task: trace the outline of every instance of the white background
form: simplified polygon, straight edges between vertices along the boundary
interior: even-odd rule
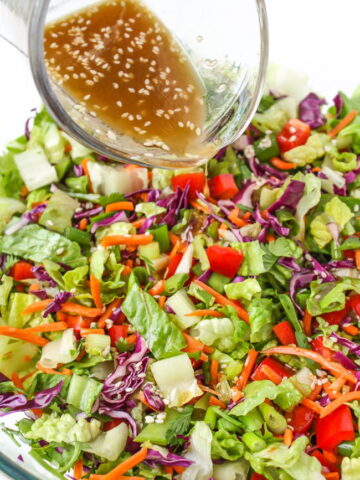
[[[360,0],[267,0],[270,29],[270,60],[287,67],[307,74],[313,89],[331,99],[339,88],[350,94],[360,81],[359,34]],[[1,62],[0,85],[0,146],[23,132],[23,126],[31,108],[40,104],[29,70],[26,58],[0,38],[0,58]],[[239,28],[241,28],[241,18],[239,18]]]

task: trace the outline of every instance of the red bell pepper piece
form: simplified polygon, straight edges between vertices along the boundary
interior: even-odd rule
[[[225,247],[218,245],[214,245],[207,248],[206,251],[210,264],[210,268],[212,271],[230,278],[234,277],[239,269],[243,260],[243,252],[235,250],[229,247]]]
[[[255,472],[254,472],[251,477],[251,480],[266,480],[266,477]]]
[[[287,321],[283,321],[273,327],[273,330],[275,334],[279,340],[282,345],[288,345],[293,344],[297,345],[297,343],[293,328],[289,322]]]
[[[35,278],[35,276],[33,272],[32,271],[33,265],[25,261],[19,261],[15,264],[14,264],[10,271],[10,275],[14,278],[15,281],[20,281],[26,279]]]
[[[108,431],[111,430],[119,425],[123,422],[123,420],[117,419],[113,420],[112,420],[103,424],[103,429],[104,431]]]
[[[333,472],[338,471],[337,465],[329,461],[319,450],[315,450],[309,455],[315,457],[321,464],[324,467],[323,470],[329,472]]]
[[[307,407],[303,405],[298,405],[293,410],[290,415],[290,419],[289,424],[293,427],[295,432],[299,434],[306,434],[309,430],[316,416],[315,412],[311,410]]]
[[[177,268],[181,260],[183,255],[178,253],[176,253],[172,258],[169,263],[167,269],[166,279],[169,278],[174,275]]]
[[[114,346],[116,345],[120,338],[126,338],[128,331],[128,325],[113,325],[108,331],[109,335],[111,339],[111,345]]]
[[[321,449],[332,450],[343,441],[352,441],[355,439],[355,435],[351,410],[347,405],[342,405],[325,417],[321,418],[318,418],[316,425],[316,438],[317,444]]]
[[[204,189],[206,182],[206,178],[203,172],[197,172],[195,173],[188,173],[182,174],[172,177],[171,181],[174,192],[178,186],[183,191],[188,183],[189,185],[189,198],[193,200],[197,198],[197,192],[202,193]]]
[[[288,378],[294,374],[294,373],[291,369],[280,362],[269,357],[263,360],[256,369],[250,378],[254,381],[263,380],[268,380],[268,377],[264,374],[262,370],[264,366],[265,366],[273,370],[276,375],[282,378]]]
[[[234,176],[231,174],[221,174],[216,176],[209,180],[208,185],[209,183],[210,192],[211,196],[217,199],[229,199],[236,195],[239,191],[239,190],[235,182]]]
[[[310,135],[311,130],[310,126],[303,122],[297,119],[292,119],[288,121],[288,122],[279,133],[276,138],[281,152],[283,153],[294,148],[305,144],[308,139]]]
[[[358,316],[360,316],[360,294],[358,294],[356,295],[350,296],[347,301],[347,306],[349,307],[349,311],[351,309],[353,309]]]
[[[326,358],[328,360],[332,360],[332,359],[334,352],[330,349],[324,346],[323,341],[323,336],[319,336],[314,339],[310,341],[312,347],[314,351],[320,354]]]

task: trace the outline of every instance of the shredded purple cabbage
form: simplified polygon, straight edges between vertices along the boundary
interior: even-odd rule
[[[308,253],[307,254],[306,252],[305,257],[311,263],[314,270],[314,273],[321,277],[321,279],[325,282],[331,282],[335,281],[335,280],[334,276],[329,273],[315,258]]]
[[[299,272],[302,270],[300,266],[297,263],[294,258],[290,257],[282,257],[278,259],[277,263],[286,268],[288,268],[294,271],[295,272]]]
[[[64,291],[57,294],[56,294],[52,302],[48,305],[43,313],[42,317],[46,318],[49,314],[58,312],[62,307],[63,303],[64,303],[71,297],[73,297],[73,294],[69,292]]]
[[[121,211],[116,213],[112,216],[98,221],[93,224],[91,228],[91,233],[94,234],[97,230],[98,228],[103,227],[107,227],[113,224],[113,223],[122,222],[129,222],[129,220],[125,212]]]
[[[209,269],[204,272],[198,277],[198,280],[202,282],[207,283],[207,282],[210,278],[213,272]]]
[[[80,165],[76,165],[76,164],[73,166],[73,170],[76,177],[80,177],[84,175],[84,171],[82,166]]]
[[[354,354],[358,356],[360,356],[360,345],[357,344],[346,338],[340,336],[334,332],[332,332],[330,336],[331,340],[332,339],[341,345],[349,349],[349,353]]]
[[[343,353],[341,352],[336,352],[333,354],[333,358],[340,363],[346,368],[352,370],[358,370],[359,368],[358,366]]]
[[[42,391],[36,394],[32,400],[28,400],[25,395],[21,394],[7,393],[0,393],[0,409],[10,409],[9,411],[0,413],[0,417],[16,412],[20,412],[36,408],[43,408],[47,407],[60,392],[62,388],[63,383],[61,380],[56,386]]]
[[[272,213],[283,207],[291,210],[295,210],[298,203],[302,197],[304,192],[305,187],[305,183],[297,180],[291,180],[281,197],[268,208],[268,212]]]
[[[155,215],[151,217],[146,219],[142,226],[139,229],[139,234],[143,234],[144,233],[156,222],[157,216]]]
[[[29,223],[33,222],[37,222],[39,215],[41,215],[46,208],[46,204],[44,203],[38,205],[31,210],[23,214],[18,222],[5,230],[5,235],[10,235],[14,233],[25,226]]]
[[[169,453],[165,456],[157,450],[149,449],[146,458],[146,463],[154,467],[158,464],[166,466],[179,466],[187,468],[194,462],[178,455],[171,453]]]
[[[189,184],[187,184],[183,190],[177,187],[176,192],[167,196],[157,201],[157,205],[163,207],[167,208],[167,212],[162,221],[167,224],[169,228],[173,227],[177,222],[177,220],[180,210],[188,208],[189,204]]]
[[[259,185],[255,182],[249,179],[247,179],[243,184],[243,188],[241,189],[239,193],[237,193],[233,200],[236,204],[238,203],[242,205],[246,206],[250,208],[253,208],[252,196],[255,190],[256,191],[259,187]]]
[[[343,100],[339,92],[333,99],[334,104],[336,109],[336,115],[338,118],[341,113],[343,108]]]
[[[91,209],[80,212],[78,212],[74,214],[74,218],[78,220],[84,218],[89,218],[100,214],[103,213],[103,207],[101,206],[97,207],[95,207]]]
[[[317,278],[316,274],[308,270],[303,270],[302,272],[298,272],[294,273],[290,281],[289,289],[291,298],[295,306],[302,315],[304,315],[304,312],[298,304],[296,303],[295,296],[298,291],[307,286],[313,281]]]
[[[147,403],[156,410],[158,411],[162,411],[165,409],[165,405],[160,395],[156,392],[154,384],[153,384],[149,382],[144,385],[142,390],[144,394]]]
[[[35,278],[41,282],[47,282],[51,288],[56,286],[56,282],[52,279],[43,266],[33,266],[31,270],[35,277]]]
[[[323,126],[326,122],[326,118],[321,112],[321,106],[327,103],[324,100],[314,93],[310,93],[299,103],[299,116],[300,120],[306,123],[313,129]]]

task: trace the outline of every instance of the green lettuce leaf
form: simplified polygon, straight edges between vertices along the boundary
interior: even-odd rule
[[[352,458],[344,457],[342,461],[341,468],[341,475],[342,480],[358,480],[360,477],[360,458]]]
[[[278,393],[278,387],[272,382],[268,380],[262,380],[260,381],[255,381],[248,384],[245,388],[244,392],[245,396],[245,400],[238,404],[230,411],[231,415],[240,416],[244,416],[252,410],[263,403],[265,399],[273,400],[277,397]]]
[[[232,283],[225,285],[224,289],[227,297],[231,299],[243,301],[248,302],[252,300],[254,296],[258,296],[262,290],[260,285],[258,281],[254,278],[248,278],[241,282],[236,283]]]
[[[293,241],[284,237],[280,237],[274,241],[269,243],[268,248],[271,254],[277,257],[293,257],[298,260],[302,254],[302,249]]]
[[[221,341],[224,336],[228,337],[232,337],[234,332],[234,328],[233,324],[229,318],[213,318],[209,319],[205,319],[199,322],[196,326],[192,328],[191,333],[195,338],[199,340],[206,345],[211,346],[216,346],[219,341]]]
[[[275,321],[273,317],[273,303],[271,299],[263,298],[254,298],[250,303],[248,307],[249,318],[250,322],[250,330],[251,328],[250,341],[253,342],[260,342],[264,341],[269,340],[272,332],[272,327]]]
[[[248,276],[255,276],[265,272],[263,257],[265,253],[262,249],[259,242],[257,240],[250,242],[245,242],[233,243],[231,246],[237,250],[241,250],[244,255],[244,259],[241,266],[239,271],[239,275]]]
[[[87,258],[82,256],[80,248],[78,244],[69,240],[55,232],[51,232],[37,225],[33,224],[24,227],[13,234],[0,237],[0,250],[4,253],[11,254],[29,260],[40,263],[47,259],[57,262],[61,262],[72,267],[80,266],[87,263]]]
[[[60,189],[58,189],[51,196],[46,208],[39,219],[39,224],[51,230],[61,233],[63,233],[66,227],[70,227],[72,224],[71,220],[76,209],[79,205],[78,201],[72,198]]]
[[[24,183],[16,166],[12,152],[8,151],[8,152],[1,156],[0,157],[0,197],[17,198],[17,200],[20,196],[20,190]],[[16,151],[21,153],[22,149],[17,149]]]
[[[157,205],[153,202],[148,202],[146,203],[140,203],[136,205],[135,210],[137,213],[141,213],[145,215],[146,217],[147,218],[158,215],[162,213],[166,212],[166,209]]]
[[[0,307],[5,307],[7,304],[9,296],[13,286],[13,278],[5,275],[3,275],[1,279],[0,292]]]
[[[329,137],[325,134],[315,133],[309,137],[305,145],[298,146],[288,151],[283,155],[285,160],[292,163],[295,163],[299,166],[305,166],[306,164],[314,162],[318,158],[322,157],[325,153],[324,146],[328,144],[330,141]]]
[[[211,453],[212,433],[208,425],[202,421],[197,421],[191,434],[190,439],[190,445],[184,457],[194,462],[184,472],[181,476],[181,480],[207,480],[212,476],[213,468],[213,464],[211,458]]]
[[[272,467],[280,469],[289,475],[291,479],[298,480],[304,479],[319,480],[325,480],[325,478],[321,473],[322,466],[317,459],[306,454],[305,449],[309,441],[307,437],[301,436],[294,441],[289,448],[284,443],[278,444],[272,444],[265,449],[258,452],[252,453],[246,452],[245,457],[250,463],[257,473],[264,473],[267,469]]]
[[[320,284],[316,281],[311,283],[310,286],[311,293],[307,301],[307,309],[311,315],[316,316],[325,313],[344,309],[346,298],[345,292],[351,291],[355,291],[356,293],[360,293],[360,279],[346,278],[337,282],[329,282]]]
[[[243,456],[244,450],[244,446],[242,442],[238,440],[237,434],[227,432],[226,430],[219,430],[213,434],[212,440],[212,444],[211,448],[212,458],[217,459],[221,458],[227,460],[233,461],[237,460]]]
[[[17,199],[11,198],[0,198],[0,231],[2,231],[6,225],[11,219],[15,213],[23,213],[25,210],[25,205]]]
[[[64,289],[67,291],[71,291],[74,289],[76,290],[83,282],[87,275],[89,270],[89,266],[85,265],[84,266],[78,267],[72,270],[70,270],[63,275],[64,285]]]
[[[278,386],[278,394],[274,401],[279,407],[288,412],[292,411],[295,406],[300,403],[303,398],[302,393],[298,390],[290,379],[284,379]]]
[[[187,345],[181,332],[171,320],[168,314],[161,309],[154,298],[140,287],[134,272],[130,276],[128,287],[128,291],[124,302],[122,306],[122,310],[132,325],[146,341],[154,357],[158,359],[169,355],[169,354],[178,352]]]
[[[304,194],[298,203],[296,209],[296,219],[299,225],[299,231],[297,235],[296,234],[296,239],[303,240],[305,235],[305,215],[314,207],[319,203],[321,196],[321,180],[313,174],[300,174],[300,178],[297,174],[294,178],[298,179],[304,182],[305,184]]]

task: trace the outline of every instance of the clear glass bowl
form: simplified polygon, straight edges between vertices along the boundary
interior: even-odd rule
[[[261,94],[267,64],[268,50],[268,38],[267,21],[264,0],[192,0],[146,0],[146,5],[151,8],[173,33],[185,49],[205,84],[208,116],[205,127],[205,136],[200,149],[182,157],[172,152],[168,152],[156,147],[147,147],[131,138],[114,131],[107,125],[91,116],[90,112],[84,113],[84,108],[52,81],[47,74],[43,59],[43,28],[46,23],[95,2],[87,0],[32,0],[32,8],[29,15],[28,30],[28,53],[35,82],[46,106],[64,130],[92,149],[105,156],[118,161],[154,166],[176,167],[187,166],[203,163],[222,147],[231,143],[244,131],[257,107]],[[10,4],[23,2],[23,0],[11,0]]]

